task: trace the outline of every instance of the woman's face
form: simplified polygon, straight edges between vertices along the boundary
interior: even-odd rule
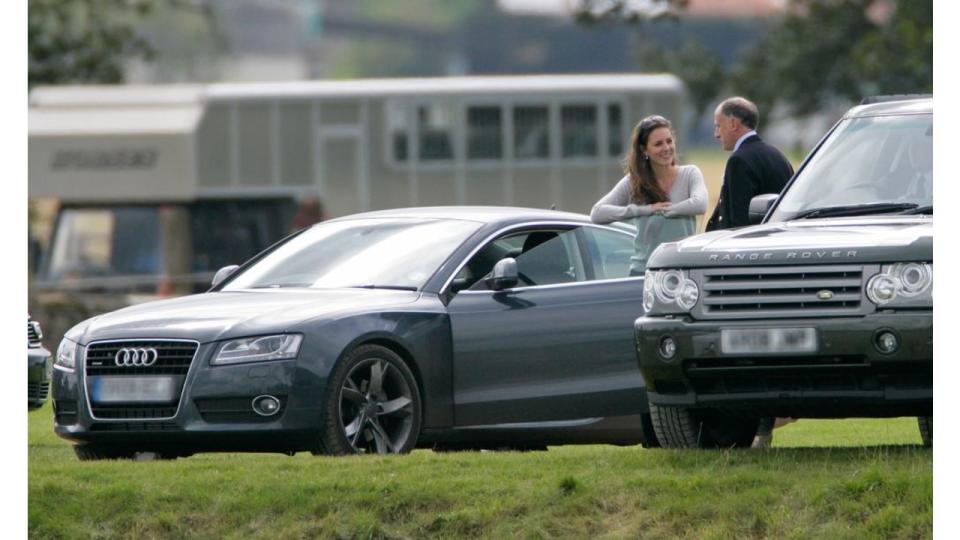
[[[675,152],[675,143],[672,131],[667,127],[660,127],[653,130],[648,137],[646,146],[643,149],[644,153],[649,156],[650,161],[654,164],[665,166],[669,166],[674,162]]]

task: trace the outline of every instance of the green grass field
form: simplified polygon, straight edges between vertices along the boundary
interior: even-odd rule
[[[470,452],[441,454],[420,450],[407,456],[326,458],[261,454],[205,454],[174,461],[78,462],[68,444],[53,435],[50,405],[29,414],[29,537],[34,538],[479,538],[927,538],[932,536],[932,451],[921,447],[915,419],[819,421],[803,420],[780,429],[770,450],[706,451],[645,450],[638,447],[586,446],[551,447],[547,452]]]

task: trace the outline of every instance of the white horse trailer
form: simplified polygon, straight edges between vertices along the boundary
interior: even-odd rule
[[[245,260],[289,232],[301,201],[321,201],[325,218],[390,207],[438,205],[512,205],[586,212],[622,175],[622,161],[633,125],[646,114],[663,114],[682,127],[688,110],[683,82],[669,74],[609,75],[510,76],[138,86],[39,87],[31,91],[29,113],[29,197],[57,199],[61,204],[49,247],[39,270],[38,291],[76,296],[93,289],[112,298],[84,312],[99,311],[152,295],[182,293],[204,289],[219,266]]]

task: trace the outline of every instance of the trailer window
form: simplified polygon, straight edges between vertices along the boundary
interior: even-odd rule
[[[418,108],[418,116],[419,158],[424,161],[433,160],[451,160],[453,156],[452,134],[453,128],[453,112],[452,107],[445,105],[438,105],[423,105]]]
[[[597,155],[597,120],[596,107],[592,105],[569,105],[561,107],[561,125],[562,157],[566,158],[579,157],[593,157]]]
[[[58,223],[46,277],[53,280],[122,275],[157,274],[162,266],[160,243],[160,221],[157,207],[121,207],[117,208],[64,208]]]
[[[388,130],[393,157],[398,162],[407,162],[408,156],[407,115],[407,108],[394,105],[387,108],[387,118]]]
[[[467,108],[467,158],[472,159],[500,159],[502,155],[502,146],[501,131],[502,125],[501,108],[497,106],[472,106]]]
[[[190,205],[190,230],[192,241],[191,272],[213,272],[226,265],[241,264],[297,228],[309,225],[310,220],[306,223],[291,223],[295,209],[293,201],[285,199],[269,200],[260,199],[248,201],[202,201]],[[315,218],[320,219],[319,213]]]
[[[620,156],[623,151],[622,128],[622,123],[621,108],[619,104],[609,104],[607,108],[608,136],[608,156]]]
[[[520,106],[513,109],[514,137],[514,153],[516,159],[533,159],[549,157],[549,123],[548,108],[544,106]]]

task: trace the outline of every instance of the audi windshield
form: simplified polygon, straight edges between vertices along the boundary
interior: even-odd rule
[[[359,287],[418,290],[460,244],[481,226],[476,221],[392,218],[388,219],[360,219],[328,222],[314,227],[283,244],[230,281],[222,290],[227,291],[257,288],[281,288],[292,287],[325,288]]]

